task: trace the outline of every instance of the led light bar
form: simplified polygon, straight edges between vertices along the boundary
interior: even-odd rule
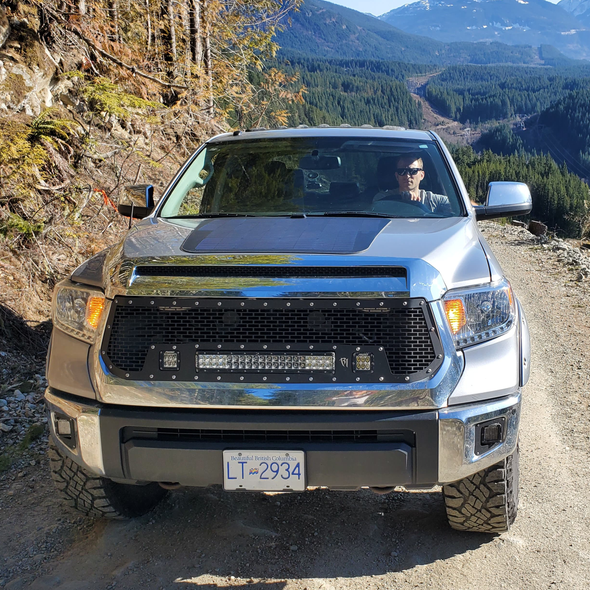
[[[239,354],[197,353],[195,358],[196,364],[196,369],[255,371],[263,370],[267,371],[278,370],[333,371],[335,367],[335,357],[334,353],[310,355],[298,354],[274,354],[270,353],[260,354]]]

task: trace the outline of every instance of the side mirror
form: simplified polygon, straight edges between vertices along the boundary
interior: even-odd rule
[[[476,219],[479,220],[500,218],[510,216],[516,216],[528,214],[532,208],[532,199],[529,188],[526,184],[517,182],[504,182],[498,181],[489,183],[488,192],[485,205],[475,207]]]
[[[153,210],[155,205],[154,200],[154,189],[153,185],[147,184],[138,184],[124,187],[121,194],[117,208],[118,212],[122,215],[131,218],[142,219],[150,214]]]

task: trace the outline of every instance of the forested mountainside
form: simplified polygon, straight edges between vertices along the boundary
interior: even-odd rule
[[[489,182],[509,179],[514,181],[527,183],[533,196],[533,209],[530,216],[534,219],[541,219],[555,231],[568,236],[580,236],[587,229],[588,217],[588,185],[575,174],[569,172],[566,165],[559,166],[550,155],[532,155],[521,152],[504,156],[495,154],[488,150],[478,155],[471,146],[453,148],[453,156],[458,166],[470,196],[479,202],[483,202],[486,196]]]
[[[277,34],[277,44],[290,54],[296,53],[302,56],[321,58],[341,58],[376,59],[435,64],[457,64],[468,63],[483,64],[498,63],[552,65],[571,61],[553,47],[532,47],[522,44],[518,46],[494,42],[486,43],[473,43],[465,42],[445,43],[426,36],[418,36],[413,30],[403,31],[394,26],[395,22],[389,23],[351,9],[320,0],[305,0],[298,11],[290,15],[291,25]]]
[[[539,127],[545,126],[540,131],[546,138],[550,133],[562,146],[566,146],[567,153],[563,154],[564,158],[568,157],[575,159],[576,166],[569,164],[582,176],[590,179],[590,88],[586,88],[570,93],[555,102],[542,112],[538,120]]]
[[[439,74],[428,79],[423,89],[426,99],[443,114],[467,125],[489,124],[500,121],[518,121],[517,134],[505,124],[494,127],[481,137],[478,146],[505,155],[525,151],[530,153],[541,152],[549,153],[560,164],[565,163],[570,171],[585,179],[590,179],[590,120],[588,116],[590,109],[590,64],[570,67],[556,68],[537,68],[494,66],[451,66]]]
[[[573,91],[590,87],[590,64],[572,67],[558,68],[543,68],[496,66],[451,66],[428,81],[425,90],[425,97],[438,109],[447,116],[462,122],[478,123],[509,118],[519,114],[529,116],[535,113],[539,113],[555,101]]]
[[[514,129],[506,123],[494,125],[483,133],[475,145],[480,150],[490,150],[496,154],[501,155],[546,153],[550,155],[556,162],[565,165],[569,171],[588,182],[590,178],[590,159],[588,141],[590,126],[587,115],[589,107],[589,90],[570,93],[547,108],[540,115],[536,114],[523,121]]]
[[[306,90],[304,102],[291,104],[289,108],[290,115],[289,120],[292,125],[304,124],[311,125],[325,124],[338,125],[345,123],[353,125],[371,124],[375,126],[398,125],[410,128],[422,128],[422,111],[421,104],[413,99],[408,91],[406,80],[408,76],[425,74],[434,70],[432,66],[373,60],[324,60],[292,57],[287,61],[281,61],[279,67],[286,72],[289,77],[297,76],[297,83],[303,84]]]

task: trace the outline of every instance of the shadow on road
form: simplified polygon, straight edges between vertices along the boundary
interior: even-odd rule
[[[111,580],[117,588],[200,589],[249,587],[270,590],[281,590],[289,580],[363,577],[403,571],[473,550],[492,540],[493,536],[455,532],[448,527],[441,493],[394,493],[380,497],[369,491],[349,492],[310,491],[304,494],[265,495],[250,493],[226,493],[214,490],[182,490],[172,493],[154,513],[130,522],[97,525],[95,533],[72,550],[55,572],[63,583],[68,577],[73,584],[76,571],[84,575],[85,588],[108,587],[104,580]],[[305,585],[309,588],[329,588],[321,581]]]

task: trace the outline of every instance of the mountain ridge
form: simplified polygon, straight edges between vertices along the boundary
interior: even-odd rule
[[[420,0],[392,10],[380,16],[380,20],[393,24],[404,31],[427,36],[442,42],[470,41],[475,42],[499,42],[515,45],[527,44],[537,48],[543,44],[550,44],[572,59],[590,59],[590,11],[586,21],[584,5],[590,6],[590,1],[562,0],[559,5],[543,0],[462,0],[456,3],[452,0]]]
[[[563,62],[569,61],[556,50],[544,52],[542,48],[520,45],[511,45],[494,42],[488,43],[457,42],[449,43],[404,31],[379,18],[321,0],[305,0],[299,11],[290,15],[290,25],[275,37],[283,55],[309,56],[329,59],[334,58],[376,59],[441,65],[474,63],[478,64],[503,63],[529,65],[553,65],[555,60]],[[545,54],[552,54],[550,59]]]
[[[562,0],[557,4],[562,8],[576,17],[581,22],[586,25],[590,26],[590,0]]]

